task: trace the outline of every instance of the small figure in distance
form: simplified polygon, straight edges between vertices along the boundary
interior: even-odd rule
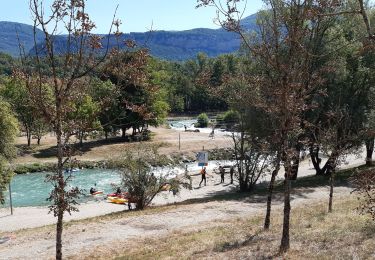
[[[187,131],[187,126],[185,124],[184,127],[185,131]]]
[[[224,167],[220,166],[219,165],[219,170],[221,178],[221,179],[220,183],[224,183],[224,177],[225,171]]]
[[[206,167],[203,167],[201,171],[200,170],[201,178],[202,178],[200,183],[199,186],[201,186],[201,185],[204,180],[204,184],[206,187]]]
[[[231,184],[233,184],[233,180],[234,170],[234,166],[231,166],[230,171]]]
[[[210,138],[214,139],[214,128],[212,128],[212,130],[210,134],[209,135]]]

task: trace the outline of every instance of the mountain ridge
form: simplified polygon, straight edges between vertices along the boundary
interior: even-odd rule
[[[204,52],[210,57],[214,57],[223,54],[235,52],[240,48],[240,38],[234,33],[225,31],[221,28],[217,29],[201,28],[194,28],[189,30],[177,31],[173,31],[161,30],[149,32],[132,32],[123,34],[122,39],[132,39],[136,41],[138,45],[145,45],[150,49],[151,55],[161,59],[180,61],[193,58],[200,52]],[[19,50],[18,41],[22,44],[26,53],[32,52],[34,45],[34,37],[33,26],[15,22],[0,22],[0,52],[6,53],[15,57],[19,56]],[[244,18],[241,22],[247,31],[256,30],[256,26],[255,22],[257,13]],[[42,44],[43,36],[41,31],[37,29],[36,33],[38,45]],[[64,35],[60,35],[60,46],[64,45],[63,44]],[[108,47],[113,47],[115,43],[113,42]]]

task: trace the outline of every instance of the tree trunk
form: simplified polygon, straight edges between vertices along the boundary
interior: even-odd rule
[[[61,260],[62,258],[62,241],[63,223],[63,212],[59,212],[58,217],[56,229],[56,258],[57,260]]]
[[[310,148],[310,157],[313,165],[316,171],[316,175],[323,175],[324,173],[320,167],[321,159],[320,157],[319,159],[319,147],[318,147],[314,149],[311,145]]]
[[[372,160],[373,153],[374,149],[374,138],[375,140],[374,136],[373,138],[368,139],[365,141],[366,147],[366,166],[371,166],[373,165]]]
[[[27,142],[27,146],[30,147],[31,145],[31,134],[30,130],[26,129]]]
[[[300,155],[301,149],[300,145],[297,145],[295,155],[292,162],[291,163],[291,174],[290,178],[291,180],[295,180],[297,179],[299,166],[300,160]]]
[[[241,176],[241,178],[239,180],[240,192],[245,192],[247,191],[247,187],[246,182],[243,178],[243,176]]]
[[[329,201],[328,212],[332,212],[333,197],[334,181],[335,173],[335,169],[333,169],[330,175],[330,186]]]
[[[62,108],[61,99],[57,94],[56,99],[56,122],[55,126],[56,130],[57,150],[57,157],[58,161],[57,166],[57,185],[55,188],[57,195],[56,208],[57,206],[57,215],[56,240],[56,259],[61,260],[62,258],[62,242],[63,224],[63,220],[65,200],[65,182],[63,172],[63,168],[64,146],[62,138],[63,137],[62,126],[62,119],[61,112]]]
[[[296,180],[297,179],[299,166],[300,161],[299,156],[297,157],[296,158],[291,165],[291,175],[290,179],[292,180]]]
[[[84,135],[83,131],[79,131],[79,146],[82,147],[83,145],[83,135]]]
[[[336,151],[335,151],[333,152],[332,152],[326,163],[322,169],[323,174],[327,175],[332,173],[332,172],[335,168],[336,167],[336,163],[338,155]]]
[[[283,227],[281,243],[279,251],[280,253],[284,253],[289,250],[290,244],[289,230],[290,228],[290,213],[291,209],[290,202],[291,182],[290,178],[291,172],[291,168],[290,161],[288,162],[289,161],[285,162],[285,170],[284,191],[284,208]]]
[[[126,128],[124,127],[121,128],[122,132],[122,138],[125,138],[126,136]]]
[[[280,168],[280,160],[278,160],[275,170],[272,173],[271,179],[269,184],[267,202],[267,207],[265,219],[264,228],[266,230],[268,230],[270,225],[271,206],[272,204],[272,197],[274,185],[275,180],[277,175]]]

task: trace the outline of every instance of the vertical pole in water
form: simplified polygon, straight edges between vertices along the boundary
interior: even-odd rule
[[[181,148],[181,141],[180,132],[179,135],[179,151]]]
[[[10,201],[11,215],[13,215],[13,212],[12,199],[11,184],[9,181],[9,195]]]

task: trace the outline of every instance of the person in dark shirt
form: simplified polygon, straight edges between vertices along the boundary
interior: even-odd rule
[[[231,184],[233,184],[233,180],[234,170],[234,166],[231,166],[230,171]]]
[[[202,178],[200,184],[199,185],[200,187],[202,183],[204,180],[204,184],[206,187],[206,167],[204,167],[203,169],[202,167],[201,173],[200,171],[201,175]]]
[[[224,177],[225,171],[224,167],[220,166],[219,165],[219,170],[221,178],[221,182],[219,183],[224,183]]]

